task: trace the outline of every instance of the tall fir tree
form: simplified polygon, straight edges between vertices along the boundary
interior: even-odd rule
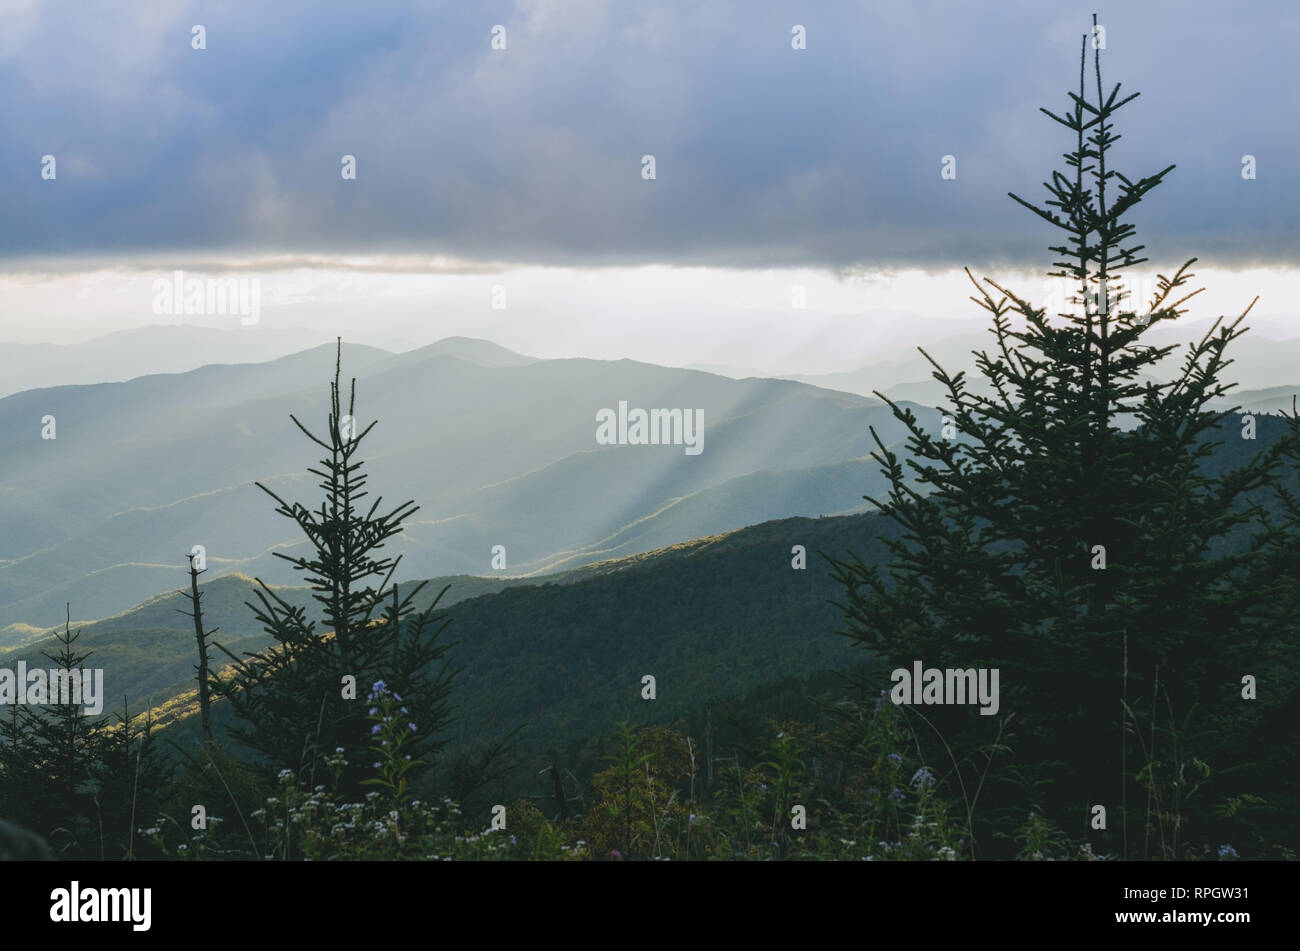
[[[315,510],[286,500],[265,485],[258,484],[277,504],[276,512],[294,521],[309,541],[309,553],[298,557],[275,552],[302,573],[320,607],[322,627],[301,607],[290,604],[258,578],[257,604],[247,603],[274,642],[269,648],[237,658],[219,643],[215,645],[233,661],[233,676],[212,682],[214,691],[229,701],[243,725],[232,731],[236,738],[262,755],[275,769],[289,768],[305,779],[324,774],[320,761],[339,747],[352,754],[342,784],[353,789],[370,764],[361,762],[370,727],[365,700],[373,683],[381,680],[404,699],[421,740],[417,748],[424,758],[434,756],[444,743],[438,736],[451,719],[450,690],[454,676],[445,657],[451,646],[440,639],[447,620],[434,613],[445,587],[427,608],[416,611],[414,601],[426,584],[422,581],[399,592],[392,579],[402,557],[386,557],[381,550],[419,507],[409,500],[380,515],[381,496],[365,506],[367,480],[360,450],[376,421],[359,430],[355,422],[356,383],[353,379],[345,412],[341,399],[341,342],[339,346],[325,437],[317,437],[292,415],[291,420],[325,454],[318,467],[307,470],[320,478],[323,499]]]
[[[1010,196],[1066,235],[1050,276],[1072,287],[1066,311],[1054,315],[989,279],[975,280],[973,301],[990,313],[995,347],[975,355],[988,394],[978,394],[930,360],[947,392],[945,411],[954,430],[936,435],[920,427],[913,413],[882,396],[909,430],[905,460],[875,437],[890,490],[886,500],[867,499],[904,529],[886,573],[854,556],[831,559],[834,576],[844,589],[845,634],[901,667],[995,668],[1000,671],[1000,715],[984,718],[967,706],[918,706],[917,739],[971,791],[991,768],[985,820],[1003,823],[1033,807],[1045,808],[1060,825],[1119,855],[1151,854],[1152,796],[1170,805],[1161,769],[1172,760],[1154,732],[1179,729],[1179,762],[1205,764],[1203,800],[1232,796],[1234,751],[1256,714],[1239,694],[1241,673],[1261,664],[1287,662],[1288,625],[1265,606],[1270,594],[1250,585],[1264,578],[1260,497],[1276,480],[1289,439],[1276,437],[1263,451],[1226,468],[1211,457],[1224,440],[1239,438],[1229,414],[1212,407],[1233,385],[1221,381],[1228,345],[1245,332],[1244,317],[1218,322],[1188,347],[1180,369],[1165,383],[1156,367],[1178,348],[1144,341],[1152,327],[1185,314],[1192,260],[1159,281],[1144,310],[1131,300],[1124,273],[1145,261],[1128,215],[1175,166],[1133,181],[1110,163],[1115,113],[1138,96],[1103,91],[1099,51],[1094,52],[1095,99],[1087,89],[1085,34],[1077,92],[1062,115],[1041,110],[1073,135],[1066,172],[1053,172],[1044,207]],[[1007,749],[975,755],[1014,716]],[[971,825],[985,854],[998,854],[987,823]],[[1106,829],[1089,826],[1095,805],[1107,807]]]

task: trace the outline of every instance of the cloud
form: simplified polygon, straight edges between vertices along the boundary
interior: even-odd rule
[[[1040,202],[1041,186],[1072,142],[1038,107],[1060,110],[1077,75],[1079,41],[1091,22],[1089,5],[913,3],[562,3],[331,5],[284,0],[273,4],[108,3],[84,9],[15,3],[0,51],[1,257],[122,254],[394,254],[579,266],[661,263],[740,267],[986,267],[1044,261],[1057,235],[1006,197],[1008,190]],[[1295,116],[1300,94],[1288,67],[1300,9],[1280,1],[1228,16],[1215,3],[1153,3],[1105,11],[1104,78],[1143,95],[1120,112],[1116,158],[1130,178],[1179,165],[1136,213],[1140,237],[1162,264],[1195,254],[1224,265],[1295,264],[1300,248],[1300,187],[1290,167],[1300,145]],[[40,158],[59,158],[57,181],[40,179]],[[191,50],[190,27],[206,26],[207,50]],[[356,156],[357,181],[341,180],[340,158]],[[956,156],[958,179],[941,180],[940,159]],[[1258,179],[1240,178],[1245,153],[1258,159]],[[790,30],[806,27],[807,50],[791,50]],[[507,50],[489,47],[495,24],[506,27]],[[656,180],[640,177],[645,153],[656,156]]]

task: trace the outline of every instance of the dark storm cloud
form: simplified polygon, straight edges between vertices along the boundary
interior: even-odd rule
[[[1055,234],[1005,196],[1009,190],[1040,201],[1043,182],[1072,142],[1040,109],[1063,110],[1077,81],[1079,40],[1091,23],[1092,4],[996,3],[717,3],[321,4],[283,3],[66,5],[4,3],[0,48],[0,256],[162,251],[443,254],[476,259],[589,265],[662,262],[728,266],[983,266],[1041,260]],[[1119,114],[1118,167],[1132,177],[1179,166],[1139,209],[1140,236],[1161,262],[1193,253],[1222,264],[1296,263],[1300,93],[1291,62],[1300,9],[1287,2],[1236,7],[1181,2],[1103,7],[1103,79],[1143,95]],[[1240,161],[1247,152],[1258,160],[1258,180],[1242,181]],[[41,155],[58,159],[57,182],[40,180]],[[358,180],[340,179],[343,154],[357,156]],[[206,26],[207,50],[190,49],[190,26]],[[505,25],[508,50],[489,48],[493,24]],[[944,154],[957,157],[957,181],[939,177]],[[792,25],[807,27],[807,50],[791,50]],[[657,158],[657,181],[640,178],[644,153]]]

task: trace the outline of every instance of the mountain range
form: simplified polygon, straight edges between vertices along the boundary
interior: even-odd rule
[[[533,360],[483,341],[453,338],[401,355],[362,345],[342,346],[344,383],[355,376],[360,429],[377,419],[361,453],[372,471],[371,492],[392,503],[411,498],[421,507],[400,538],[404,577],[493,573],[494,546],[504,546],[506,576],[531,575],[645,551],[779,517],[825,515],[864,510],[863,495],[880,486],[870,428],[891,444],[906,432],[881,401],[789,381],[726,377],[623,360]],[[253,484],[258,480],[288,499],[312,502],[318,449],[295,428],[291,414],[317,432],[324,426],[336,348],[326,345],[261,363],[219,364],[127,381],[30,389],[0,399],[0,507],[6,530],[0,538],[0,643],[20,641],[29,628],[58,624],[69,601],[77,618],[107,617],[183,582],[186,552],[202,544],[212,577],[240,572],[280,584],[294,583],[294,574],[273,552],[293,553],[301,542],[296,525],[274,514],[275,503]],[[680,445],[601,445],[596,441],[597,413],[619,406],[703,410],[705,437],[703,453],[688,456]],[[937,414],[920,405],[911,407],[925,425],[937,425]]]
[[[396,544],[405,578],[453,575],[535,576],[650,550],[782,517],[834,515],[863,511],[881,485],[870,428],[891,445],[906,434],[888,407],[866,393],[876,389],[917,413],[924,426],[936,426],[943,393],[924,357],[890,359],[847,373],[779,379],[745,376],[743,368],[669,368],[627,360],[535,359],[479,339],[451,338],[403,354],[353,343],[342,345],[343,378],[356,378],[360,425],[379,419],[362,452],[373,473],[372,490],[394,502],[413,498],[421,507]],[[0,613],[0,646],[17,644],[61,621],[68,602],[77,619],[110,617],[184,581],[185,553],[202,544],[212,577],[240,573],[289,586],[296,578],[275,552],[292,553],[302,541],[255,480],[289,499],[311,501],[316,448],[291,423],[291,413],[315,431],[323,425],[336,348],[329,344],[259,362],[252,358],[287,345],[283,338],[197,328],[160,327],[123,332],[63,349],[0,344],[7,382],[50,366],[39,354],[64,359],[55,377],[98,374],[125,375],[144,366],[205,364],[118,381],[40,387],[0,397]],[[697,457],[669,445],[601,445],[595,438],[598,411],[629,406],[703,410],[706,449]],[[1247,336],[1237,342],[1239,379],[1283,379],[1300,361],[1299,341]],[[987,334],[957,334],[926,347],[937,362],[980,388],[970,351],[988,346]],[[1240,387],[1219,404],[1268,414],[1290,409],[1296,385]],[[1185,339],[1210,325],[1201,321],[1183,328],[1152,328],[1156,340]],[[495,546],[504,546],[505,568],[492,564]]]
[[[472,744],[527,722],[533,748],[579,735],[584,723],[647,715],[636,688],[646,672],[661,683],[654,716],[678,716],[715,696],[738,696],[784,676],[811,676],[852,662],[832,601],[838,595],[817,552],[881,561],[896,525],[868,511],[863,497],[882,491],[871,429],[889,446],[904,438],[904,428],[880,400],[794,380],[741,378],[627,361],[535,360],[481,340],[453,338],[403,354],[350,343],[340,348],[345,385],[355,376],[360,426],[380,420],[363,445],[373,494],[422,506],[392,548],[403,555],[401,586],[426,577],[425,604],[444,586],[462,678],[457,688],[459,740]],[[0,646],[4,662],[38,663],[70,601],[82,633],[78,643],[103,668],[113,702],[157,706],[161,720],[191,730],[193,636],[183,615],[186,554],[195,543],[206,548],[205,621],[233,653],[264,647],[268,640],[246,605],[260,576],[290,603],[315,611],[310,592],[274,552],[301,551],[297,528],[253,482],[310,505],[318,490],[307,471],[319,453],[288,417],[320,430],[337,351],[326,345],[259,363],[216,364],[124,381],[36,388],[0,398],[0,506],[6,530],[0,540]],[[620,405],[703,410],[704,450],[692,457],[679,445],[602,445],[595,437],[599,411]],[[1258,444],[1229,438],[1206,465],[1237,463],[1280,433],[1282,420],[1265,419]],[[881,366],[876,378],[903,387],[913,369]],[[928,428],[938,424],[937,411],[906,403]],[[1287,387],[1251,394],[1262,403],[1284,399]],[[494,545],[505,546],[506,568],[492,568]],[[791,563],[797,544],[806,550],[806,568]],[[952,356],[969,342],[954,339],[940,356]],[[56,438],[40,438],[51,416]]]

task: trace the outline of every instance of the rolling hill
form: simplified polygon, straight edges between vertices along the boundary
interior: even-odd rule
[[[884,556],[883,538],[897,532],[892,523],[868,513],[845,517],[783,519],[634,556],[595,563],[541,579],[443,578],[431,580],[422,593],[424,605],[445,585],[451,586],[440,604],[452,621],[446,637],[456,643],[452,662],[463,668],[453,697],[460,710],[455,738],[470,745],[527,723],[521,743],[525,750],[572,739],[593,723],[602,729],[613,715],[676,717],[712,696],[737,696],[785,676],[804,676],[863,660],[837,635],[838,613],[827,600],[838,596],[818,551],[841,554],[851,549],[870,562]],[[162,720],[185,732],[193,712],[193,633],[189,619],[177,612],[189,603],[178,591],[151,600],[117,616],[80,626],[78,648],[95,652],[86,664],[104,668],[108,708],[121,709],[124,696],[134,712],[152,704],[168,710]],[[253,597],[251,579],[229,575],[203,584],[205,623],[221,628],[215,639],[234,652],[258,649],[269,641],[243,602]],[[39,663],[47,643],[32,642],[0,653],[0,664]],[[660,690],[653,710],[639,707],[640,677],[654,673]],[[276,589],[289,603],[310,605],[307,588]],[[792,547],[806,548],[806,569],[792,568]]]
[[[489,571],[492,546],[506,546],[508,575],[527,575],[660,546],[781,516],[826,514],[858,508],[872,476],[856,485],[835,468],[867,456],[872,425],[891,443],[904,431],[880,402],[788,381],[740,380],[628,361],[532,360],[480,341],[455,339],[405,354],[345,345],[343,373],[356,375],[360,425],[379,418],[365,445],[373,492],[393,501],[412,497],[421,507],[398,546],[408,578]],[[29,390],[0,400],[0,516],[7,530],[0,538],[0,625],[54,625],[70,601],[78,618],[110,616],[180,583],[186,551],[203,544],[213,576],[241,572],[284,585],[294,580],[274,551],[293,551],[297,530],[252,483],[262,481],[286,497],[310,501],[317,492],[308,472],[318,450],[291,424],[290,413],[315,430],[322,426],[335,355],[332,347],[321,347],[261,364],[217,365],[114,383]],[[595,414],[622,401],[634,407],[703,409],[705,440],[700,455],[686,455],[680,445],[598,445]],[[41,439],[44,418],[56,419],[56,439]],[[923,421],[934,413],[914,407]]]

